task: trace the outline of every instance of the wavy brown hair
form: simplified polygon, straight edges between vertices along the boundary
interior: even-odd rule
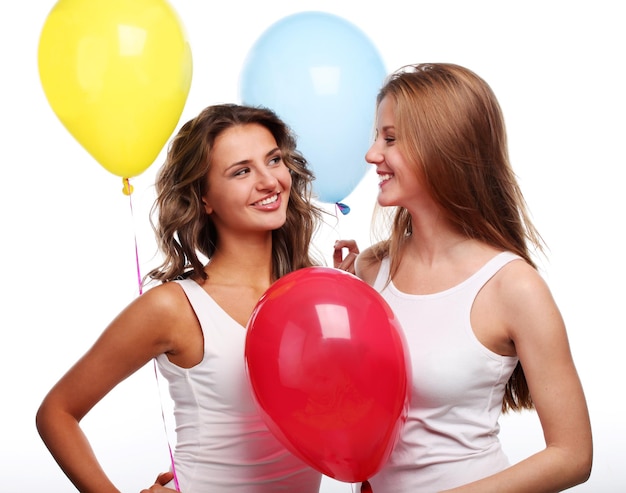
[[[543,252],[543,241],[531,221],[525,201],[509,161],[506,132],[502,111],[490,86],[481,78],[470,70],[454,64],[428,63],[403,67],[389,76],[377,97],[377,106],[385,97],[394,104],[395,124],[397,142],[406,158],[414,164],[425,185],[448,219],[465,236],[482,241],[497,248],[514,252],[535,268],[529,245],[539,252]],[[398,207],[393,209],[390,238],[377,244],[371,249],[372,257],[363,261],[379,259],[389,255],[391,259],[390,278],[397,272],[403,243],[412,232],[410,215],[406,209]],[[502,411],[534,408],[521,364],[518,363],[506,387]]]
[[[208,188],[207,177],[215,141],[224,131],[236,126],[255,124],[261,125],[270,131],[282,153],[283,159],[291,174],[292,182],[285,224],[272,232],[272,268],[274,280],[294,270],[319,264],[309,253],[312,236],[318,227],[322,211],[312,203],[312,182],[314,178],[306,160],[296,148],[296,140],[290,128],[272,111],[266,108],[229,104],[208,106],[196,117],[184,124],[169,145],[166,161],[158,173],[156,181],[157,197],[151,211],[151,221],[159,247],[164,256],[163,263],[147,274],[146,278],[166,282],[187,275],[193,275],[203,279],[207,278],[201,256],[208,260],[212,257],[218,241],[216,229],[210,217],[205,211],[202,199]]]

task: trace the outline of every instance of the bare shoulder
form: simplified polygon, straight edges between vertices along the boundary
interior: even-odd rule
[[[515,304],[522,302],[527,302],[533,299],[543,297],[547,295],[551,297],[549,288],[543,277],[533,266],[529,265],[526,261],[520,259],[509,262],[493,277],[493,282],[503,301]]]
[[[374,247],[369,247],[358,255],[355,265],[355,271],[356,275],[368,284],[373,285],[376,279],[381,263],[375,254]]]
[[[174,313],[183,307],[188,304],[186,296],[182,287],[177,282],[168,282],[156,286],[144,292],[138,299],[149,308],[160,315],[166,315],[171,312]]]
[[[132,314],[137,324],[144,327],[168,354],[171,361],[183,367],[190,367],[196,364],[201,360],[203,353],[203,337],[197,317],[180,283],[168,282],[151,288],[138,298],[136,311]]]
[[[533,267],[523,260],[516,260],[507,264],[498,272],[487,286],[492,308],[499,307],[501,316],[509,330],[513,339],[524,334],[528,335],[533,332],[532,328],[539,330],[545,330],[548,325],[561,329],[562,323],[559,311],[550,289],[541,274]]]
[[[178,327],[195,319],[195,315],[182,287],[178,283],[168,282],[156,286],[147,290],[134,301],[120,316],[130,317],[135,323],[143,325],[148,324],[154,332],[170,332]]]

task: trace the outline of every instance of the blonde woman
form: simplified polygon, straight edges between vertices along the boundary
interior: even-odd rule
[[[382,293],[403,326],[411,353],[413,385],[408,421],[388,463],[370,482],[375,493],[545,493],[561,491],[587,480],[592,466],[592,437],[586,401],[570,350],[565,325],[549,289],[533,264],[532,249],[541,249],[541,239],[529,219],[522,194],[509,162],[505,129],[501,108],[487,83],[471,71],[458,65],[433,63],[405,67],[390,76],[377,97],[376,137],[365,157],[379,175],[378,205],[392,216],[389,237],[358,255],[355,273]],[[545,436],[546,448],[511,466],[498,441],[500,411],[536,409]],[[335,245],[335,265],[352,262],[358,250],[353,241],[341,241]]]

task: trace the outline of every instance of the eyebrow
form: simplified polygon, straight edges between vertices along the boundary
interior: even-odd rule
[[[395,126],[393,125],[386,125],[380,129],[380,132],[377,128],[375,131],[375,135],[374,138],[378,138],[379,135],[383,133],[387,133],[390,131],[394,131],[395,133]]]
[[[234,167],[242,165],[246,165],[252,161],[249,159],[245,159],[234,163],[226,167],[226,171]],[[280,149],[279,147],[275,147],[266,153],[265,158],[267,158],[277,153],[280,153]]]

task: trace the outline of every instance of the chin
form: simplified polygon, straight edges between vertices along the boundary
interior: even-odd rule
[[[269,226],[272,231],[275,230],[279,229],[285,225],[286,221],[286,215],[279,219],[272,221],[269,225]]]
[[[395,206],[396,204],[391,200],[384,197],[382,197],[379,195],[377,199],[378,206],[385,207]]]

